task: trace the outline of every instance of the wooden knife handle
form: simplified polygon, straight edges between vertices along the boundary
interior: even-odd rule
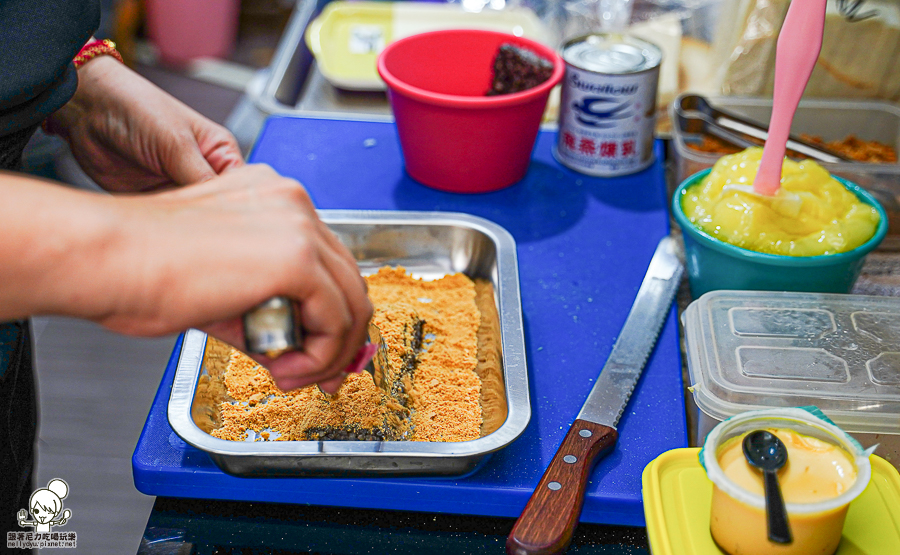
[[[586,486],[590,473],[596,462],[615,447],[618,435],[614,428],[578,419],[572,425],[507,539],[506,546],[508,555],[546,555],[563,553],[570,543],[582,509]]]

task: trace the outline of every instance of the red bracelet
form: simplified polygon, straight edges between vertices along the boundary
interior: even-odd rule
[[[81,68],[84,64],[98,56],[105,55],[109,55],[114,57],[120,62],[124,62],[121,54],[117,51],[115,43],[107,38],[102,40],[93,40],[84,45],[77,55],[73,58],[73,63],[76,69]]]
[[[73,59],[73,64],[77,71],[89,61],[99,56],[106,55],[112,56],[120,62],[124,63],[121,54],[117,51],[115,43],[108,39],[98,40],[94,39],[85,44]],[[55,133],[51,127],[49,117],[40,124],[43,131],[49,135]]]

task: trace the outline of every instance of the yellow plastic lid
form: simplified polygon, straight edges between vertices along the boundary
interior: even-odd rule
[[[665,452],[647,465],[642,474],[643,502],[650,548],[653,555],[719,555],[723,553],[714,542],[709,530],[711,500],[713,487],[698,459],[700,448],[683,448]],[[881,457],[871,455],[872,479],[865,491],[850,504],[843,531],[843,536],[836,555],[900,555],[900,472]]]
[[[487,9],[477,13],[467,11],[458,3],[350,1],[338,1],[328,3],[319,15],[310,23],[304,34],[304,39],[324,78],[336,87],[349,90],[372,91],[385,90],[385,85],[376,71],[377,55],[390,43],[401,38],[428,31],[458,28],[488,29],[531,38],[545,44],[551,43],[547,29],[534,12],[526,8]]]

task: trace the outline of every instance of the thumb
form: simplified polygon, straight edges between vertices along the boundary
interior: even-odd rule
[[[165,169],[172,181],[179,185],[187,185],[207,181],[213,178],[217,175],[206,159],[203,155],[198,146],[194,143],[183,149],[174,149],[172,159]]]
[[[207,152],[204,152],[204,157],[217,174],[222,174],[225,170],[236,168],[244,165],[244,160],[240,150],[235,142],[222,141]]]

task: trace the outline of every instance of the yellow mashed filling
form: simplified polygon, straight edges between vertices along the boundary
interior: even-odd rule
[[[764,196],[751,192],[762,154],[762,148],[754,147],[719,159],[710,172],[700,183],[686,190],[681,200],[684,215],[697,227],[720,240],[742,248],[763,253],[792,256],[811,256],[840,253],[859,247],[874,235],[880,220],[877,210],[859,199],[816,162],[808,160],[797,162],[785,158],[782,174],[781,187],[775,196]]]

